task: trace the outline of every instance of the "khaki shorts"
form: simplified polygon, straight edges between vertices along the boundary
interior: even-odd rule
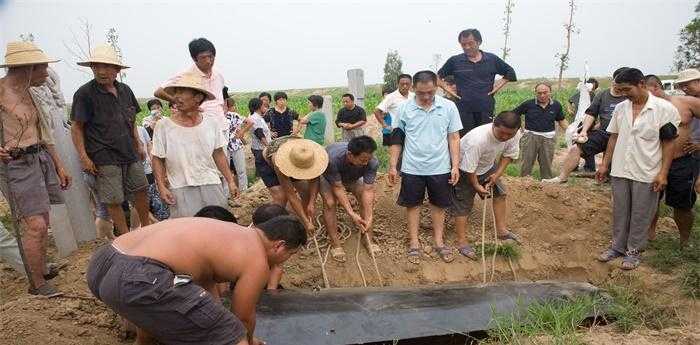
[[[123,165],[103,165],[97,166],[98,173],[96,177],[95,188],[97,192],[98,199],[102,202],[108,205],[113,204],[121,204],[125,199],[125,194],[129,194],[144,190],[148,187],[142,163],[140,161]]]
[[[365,184],[362,177],[352,182],[348,183],[343,182],[343,185],[346,191],[352,193],[356,191],[358,192],[361,190],[357,189],[361,187]],[[332,184],[324,177],[322,176],[319,178],[320,182],[320,192],[324,194],[328,194],[334,197],[332,190]]]
[[[10,160],[7,164],[7,183],[12,193],[18,217],[22,218],[32,216],[45,214],[49,213],[51,204],[59,204],[63,203],[62,193],[59,182],[53,162],[48,152],[43,149],[36,153],[23,155],[17,159]],[[8,192],[3,191],[4,195],[9,198]]]
[[[468,216],[472,209],[474,202],[474,198],[477,193],[476,191],[469,181],[467,173],[460,171],[460,177],[458,182],[454,189],[455,193],[454,203],[450,209],[451,213],[455,216]],[[506,189],[500,178],[497,183],[493,187],[493,193],[494,197],[506,196]],[[477,177],[478,181],[482,185],[486,183],[486,179],[496,171],[496,167],[494,165],[489,171]]]

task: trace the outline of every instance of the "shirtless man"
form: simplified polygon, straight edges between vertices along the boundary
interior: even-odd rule
[[[678,136],[673,151],[673,160],[668,175],[668,184],[665,191],[665,203],[674,209],[673,217],[679,230],[680,236],[680,243],[682,248],[687,245],[694,220],[693,207],[697,198],[693,187],[700,168],[700,164],[693,154],[696,150],[691,140],[691,124],[693,117],[700,118],[700,99],[688,96],[670,96],[665,93],[660,79],[654,75],[646,75],[646,88],[655,96],[667,100],[676,107],[680,115],[681,121],[678,130]],[[655,218],[649,230],[649,240],[655,239],[656,222],[657,218]]]
[[[88,285],[92,293],[116,312],[163,344],[187,344],[256,345],[265,343],[254,337],[256,317],[255,310],[260,294],[267,282],[271,266],[278,265],[290,258],[307,240],[305,229],[299,220],[292,216],[280,216],[258,225],[252,229],[219,220],[199,218],[182,218],[160,222],[120,236],[112,243],[99,248],[93,256],[86,273]],[[220,302],[216,283],[237,282],[231,294],[232,312],[227,311]]]
[[[52,127],[51,110],[34,88],[42,85],[48,80],[48,64],[59,61],[51,59],[31,42],[10,42],[7,46],[5,61],[0,68],[7,68],[7,73],[0,81],[0,161],[0,176],[2,191],[5,197],[13,200],[13,211],[18,219],[22,228],[21,239],[24,251],[25,268],[30,282],[29,294],[55,296],[61,294],[47,279],[51,279],[46,268],[46,246],[48,242],[48,233],[50,204],[64,203],[61,190],[69,187],[71,179],[55,149]]]

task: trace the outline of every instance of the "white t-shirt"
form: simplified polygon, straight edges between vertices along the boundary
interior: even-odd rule
[[[519,154],[519,146],[520,134],[518,133],[512,138],[505,142],[500,141],[493,135],[493,125],[490,123],[475,128],[466,134],[460,141],[460,150],[461,154],[460,163],[460,170],[478,175],[482,175],[489,171],[494,164],[498,155],[502,152],[503,157],[517,159]]]
[[[389,113],[391,116],[391,127],[395,129],[398,125],[398,117],[397,110],[399,106],[404,102],[410,99],[414,98],[414,93],[410,91],[409,92],[407,97],[404,97],[397,88],[394,92],[387,94],[377,106],[376,108],[380,110],[385,113]]]
[[[616,104],[609,124],[606,131],[618,135],[612,159],[611,176],[630,179],[636,181],[647,183],[652,183],[654,179],[661,169],[662,153],[660,134],[660,129],[669,122],[677,128],[680,123],[680,116],[678,111],[670,102],[649,94],[649,98],[634,123],[632,123],[632,103],[629,99]]]
[[[185,127],[178,125],[169,118],[165,118],[158,122],[154,130],[152,152],[154,156],[165,159],[168,180],[171,188],[178,188],[186,186],[195,186],[215,184],[221,184],[220,175],[212,156],[214,150],[221,148],[225,149],[229,141],[222,131],[218,130],[218,125],[216,120],[204,115],[202,122],[194,127]]]
[[[260,114],[254,112],[249,118],[253,123],[251,130],[251,134],[252,138],[251,143],[251,149],[256,150],[263,150],[265,146],[264,146],[259,138],[255,134],[256,129],[262,129],[267,142],[269,144],[271,140],[271,132],[269,127]]]
[[[144,150],[147,151],[148,144],[151,142],[150,136],[147,131],[143,126],[137,126],[137,128],[140,140]],[[147,174],[151,174],[152,172],[152,168],[150,160],[150,156],[149,158],[148,155],[144,161],[142,161],[144,168],[144,173]]]

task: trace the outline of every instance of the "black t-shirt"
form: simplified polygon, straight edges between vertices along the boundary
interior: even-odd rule
[[[520,115],[525,115],[525,129],[537,132],[551,132],[555,130],[555,122],[558,121],[564,120],[564,116],[561,104],[555,100],[550,101],[544,108],[537,104],[536,99],[532,99],[524,102],[512,111]]]
[[[293,122],[299,118],[298,113],[288,107],[287,107],[285,111],[281,113],[279,112],[273,107],[263,116],[263,119],[270,124],[270,130],[277,133],[277,137],[279,137],[291,135],[293,127]]]
[[[343,123],[354,124],[361,121],[366,121],[367,119],[365,110],[361,106],[355,105],[353,109],[349,110],[343,107],[338,111],[337,117],[335,122],[336,124]]]
[[[589,107],[586,111],[586,114],[588,114],[599,119],[602,130],[606,130],[610,122],[615,106],[626,99],[624,96],[615,97],[610,93],[610,89],[606,89],[595,95]]]
[[[84,145],[89,158],[97,165],[114,165],[129,164],[137,161],[137,154],[134,148],[134,136],[135,116],[140,110],[140,106],[131,89],[125,84],[115,81],[115,85],[117,92],[117,97],[106,90],[93,79],[79,88],[74,95],[71,113],[71,120],[82,122],[84,126]]]

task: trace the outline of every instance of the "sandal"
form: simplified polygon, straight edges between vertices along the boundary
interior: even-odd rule
[[[332,248],[330,252],[332,259],[338,262],[342,263],[346,262],[346,253],[345,253],[343,248],[342,247],[338,247],[336,248]]]
[[[474,250],[471,246],[467,244],[458,248],[458,252],[462,255],[468,258],[473,260],[477,260],[477,256]]]
[[[409,262],[416,265],[420,264],[420,258],[421,254],[420,252],[420,248],[410,248],[407,253],[407,257]]]
[[[450,247],[445,246],[441,246],[443,247],[433,247],[434,250],[438,252],[438,254],[445,263],[449,263],[453,261],[454,260],[454,256],[452,251]]]
[[[601,253],[597,259],[598,261],[603,262],[608,262],[616,258],[623,256],[623,254],[613,249],[607,249],[605,252]]]
[[[633,270],[640,266],[641,260],[641,255],[637,252],[628,252],[624,257],[622,261],[621,268],[621,269],[628,270]]]
[[[508,240],[512,240],[518,244],[521,244],[519,236],[510,231],[506,231],[506,234],[504,235],[498,235],[497,237],[498,239],[503,241]]]

